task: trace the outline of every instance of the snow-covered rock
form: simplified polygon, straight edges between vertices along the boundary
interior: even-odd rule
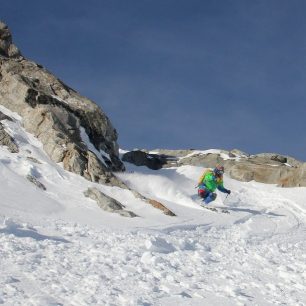
[[[85,196],[90,198],[96,201],[99,207],[106,211],[110,212],[114,212],[118,213],[123,216],[130,217],[137,217],[135,216],[137,215],[132,212],[124,210],[124,205],[109,196],[108,196],[96,188],[92,188],[88,188],[84,193]]]

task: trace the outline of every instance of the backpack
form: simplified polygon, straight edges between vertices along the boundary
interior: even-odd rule
[[[214,172],[210,169],[205,169],[198,182],[198,186],[202,184],[205,176],[209,173],[213,173]]]

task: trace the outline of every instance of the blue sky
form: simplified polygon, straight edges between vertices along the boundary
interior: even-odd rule
[[[1,4],[1,19],[7,23],[13,33],[14,42],[26,57],[42,64],[70,86],[99,104],[109,117],[119,134],[119,146],[126,149],[141,148],[203,149],[214,148],[229,149],[238,148],[249,153],[275,152],[306,160],[306,116],[306,1],[300,0],[238,0],[234,1],[228,0],[136,0],[82,1],[76,0],[40,1],[9,0]]]

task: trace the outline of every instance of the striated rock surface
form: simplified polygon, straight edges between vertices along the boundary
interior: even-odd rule
[[[0,104],[22,116],[25,129],[36,136],[43,144],[44,149],[53,161],[63,163],[65,169],[76,173],[92,181],[109,184],[122,185],[113,175],[111,171],[121,171],[125,169],[119,158],[117,139],[117,133],[105,113],[93,102],[77,93],[41,66],[24,58],[19,51],[13,44],[11,33],[4,23],[0,21]],[[97,151],[104,154],[94,154],[87,146],[81,136],[82,127]]]

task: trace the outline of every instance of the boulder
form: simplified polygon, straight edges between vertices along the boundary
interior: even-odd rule
[[[84,192],[85,196],[90,198],[97,202],[98,206],[105,211],[110,212],[114,212],[126,217],[136,217],[137,215],[130,211],[124,210],[125,207],[121,203],[114,199],[108,196],[96,188],[88,188],[88,190]]]
[[[134,150],[126,153],[122,156],[122,160],[133,164],[137,166],[145,166],[153,170],[157,170],[162,168],[164,164],[168,163],[167,162],[166,159],[162,155],[154,154],[150,154],[143,151],[138,150]]]

